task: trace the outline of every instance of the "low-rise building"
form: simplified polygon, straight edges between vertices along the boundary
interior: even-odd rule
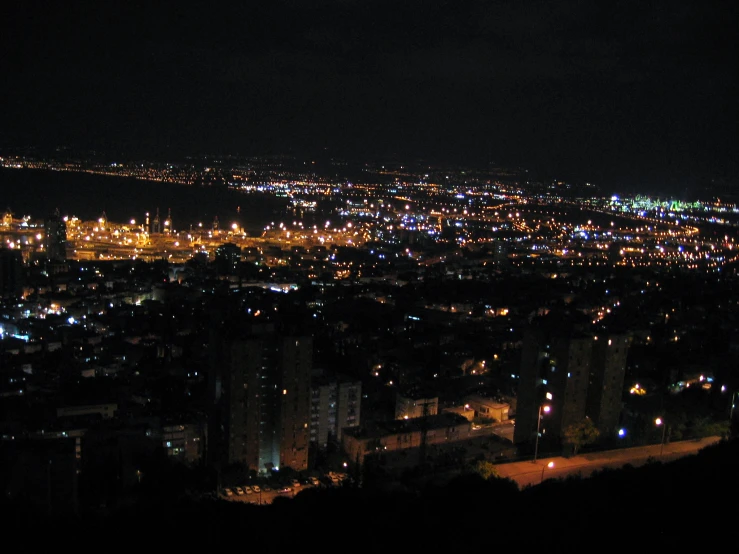
[[[474,412],[476,418],[492,420],[496,422],[508,421],[509,416],[510,405],[495,398],[490,398],[478,395],[473,395],[466,398],[466,406],[469,406]]]
[[[395,419],[410,419],[438,414],[438,397],[433,395],[416,387],[401,392],[399,391],[396,396]]]
[[[448,444],[465,440],[471,437],[471,422],[461,415],[454,413],[446,412],[437,415],[421,418],[374,422],[370,424],[350,429],[344,429],[342,436],[342,446],[345,453],[351,460],[362,463],[365,457],[376,453],[396,451],[421,447],[424,443],[429,446]]]
[[[57,408],[57,417],[71,417],[98,414],[104,419],[110,419],[114,416],[118,408],[117,404],[113,403],[109,403],[105,404],[89,405],[67,406]]]

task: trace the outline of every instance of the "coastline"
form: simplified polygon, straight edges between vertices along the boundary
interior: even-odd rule
[[[165,218],[170,210],[175,229],[182,230],[201,224],[209,228],[217,217],[221,228],[236,223],[252,235],[260,235],[267,224],[284,213],[287,204],[285,200],[265,194],[247,194],[221,187],[191,186],[125,177],[110,176],[78,172],[61,172],[44,169],[22,169],[0,168],[0,185],[3,191],[2,212],[11,211],[16,218],[27,216],[35,220],[41,220],[58,208],[62,215],[87,220],[97,219],[104,211],[109,221],[124,222],[134,219],[142,222],[148,212],[152,218],[159,208],[160,218]]]

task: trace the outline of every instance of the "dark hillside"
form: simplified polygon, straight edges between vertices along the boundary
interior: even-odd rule
[[[334,544],[346,551],[429,549],[456,546],[468,550],[539,547],[559,551],[590,552],[618,547],[630,549],[683,547],[701,543],[708,547],[720,534],[730,532],[732,492],[739,490],[739,441],[731,440],[706,448],[697,455],[666,464],[656,462],[637,468],[603,471],[588,479],[548,481],[543,485],[519,491],[514,483],[503,479],[486,481],[476,475],[462,476],[445,486],[432,488],[417,494],[402,492],[375,493],[362,489],[308,490],[291,499],[282,499],[263,507],[213,500],[152,498],[111,514],[52,518],[19,505],[4,505],[4,528],[27,547],[50,545],[72,540],[76,546],[118,550],[134,548],[213,548],[235,546],[249,550],[259,547],[278,549]]]

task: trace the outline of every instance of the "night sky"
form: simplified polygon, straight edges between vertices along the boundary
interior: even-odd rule
[[[0,26],[0,147],[65,145],[146,152],[327,155],[353,158],[410,157],[440,162],[519,164],[556,177],[604,184],[679,190],[712,180],[732,183],[737,180],[739,119],[736,63],[739,3],[731,1],[563,1],[280,0],[223,4],[149,1],[19,2],[3,9]]]

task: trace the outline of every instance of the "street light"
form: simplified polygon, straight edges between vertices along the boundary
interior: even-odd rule
[[[554,461],[550,461],[547,465],[542,468],[542,470],[540,484],[543,482],[544,472],[546,468],[550,468],[550,469],[554,467]]]
[[[655,424],[658,426],[662,425],[663,427],[662,437],[661,440],[660,457],[662,456],[663,452],[665,437],[666,427],[666,422],[662,419],[658,417],[658,418],[655,419]]]
[[[735,391],[731,393],[730,400],[730,407],[729,420],[730,424],[731,424],[733,417],[733,413],[735,406],[735,396],[738,391]]]
[[[542,411],[547,414],[552,408],[548,405],[540,405],[538,411],[537,426],[537,430],[535,442],[535,450],[534,454],[533,463],[536,463],[537,458],[538,454],[538,446],[540,431],[540,425],[542,417]]]

